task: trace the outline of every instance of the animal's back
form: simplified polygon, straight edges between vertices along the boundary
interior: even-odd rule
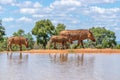
[[[25,38],[21,36],[14,36],[16,37],[12,37],[8,38],[8,43],[15,44],[21,44],[25,43]]]
[[[63,36],[59,36],[61,35],[57,36],[52,36],[51,39],[53,42],[63,42],[64,40],[67,41],[69,39],[67,37]]]
[[[80,29],[76,30],[65,30],[60,32],[60,35],[67,36],[72,40],[74,41],[75,40],[81,39],[82,40],[86,39],[90,31],[91,30],[85,29]]]

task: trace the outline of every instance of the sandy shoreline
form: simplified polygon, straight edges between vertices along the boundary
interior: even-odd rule
[[[106,53],[111,54],[115,53],[119,54],[120,53],[120,49],[95,49],[87,48],[85,49],[69,49],[61,50],[57,49],[59,50],[53,49],[40,49],[34,50],[33,48],[33,50],[19,51],[13,51],[11,52],[19,52],[26,53],[30,53],[34,54],[35,53],[42,54],[45,53],[43,54],[47,53],[45,54],[54,53],[59,53],[57,54],[62,53],[60,54],[65,53],[83,53],[81,54],[85,53],[83,54],[88,53]],[[11,51],[3,51],[3,52],[10,53]]]
[[[33,50],[23,51],[21,52],[28,53],[120,53],[120,49],[92,49],[89,48],[85,49],[73,49],[59,50],[52,49],[48,50],[50,49],[46,49],[44,50],[45,49]]]

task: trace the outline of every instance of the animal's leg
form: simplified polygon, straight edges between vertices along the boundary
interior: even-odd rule
[[[64,42],[62,42],[62,49],[64,49]]]
[[[20,51],[22,51],[22,45],[20,45]]]
[[[7,50],[8,52],[9,50],[10,45],[8,43]]]
[[[54,42],[54,49],[56,49],[56,42]]]
[[[12,51],[12,45],[9,45],[10,51]]]
[[[68,47],[66,43],[64,43],[65,49],[68,49]]]
[[[12,43],[8,42],[7,49],[8,52],[9,50],[11,44]]]
[[[59,49],[63,49],[63,47],[62,43],[58,43],[59,45]]]
[[[7,50],[8,52],[9,50],[9,43],[7,46]],[[7,56],[8,55],[10,54],[7,52]]]
[[[13,53],[11,51],[10,58],[11,60],[12,58]]]
[[[67,50],[68,48],[68,46],[66,42],[64,42],[64,45]]]
[[[78,44],[75,46],[75,50],[80,44],[80,40],[78,40]]]
[[[22,53],[20,51],[20,59],[22,59]]]
[[[84,48],[83,41],[81,40],[80,42],[83,48]]]

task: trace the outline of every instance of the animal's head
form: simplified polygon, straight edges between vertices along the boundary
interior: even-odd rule
[[[25,44],[26,42],[26,46],[28,49],[28,45],[29,43],[28,38],[26,38]]]
[[[96,41],[92,32],[89,31],[88,36],[88,38],[94,42]]]

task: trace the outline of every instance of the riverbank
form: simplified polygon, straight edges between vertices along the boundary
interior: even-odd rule
[[[23,51],[21,52],[30,53],[120,53],[120,49],[94,49],[89,48],[85,49],[69,49],[61,50],[49,49],[45,49],[33,50]]]

